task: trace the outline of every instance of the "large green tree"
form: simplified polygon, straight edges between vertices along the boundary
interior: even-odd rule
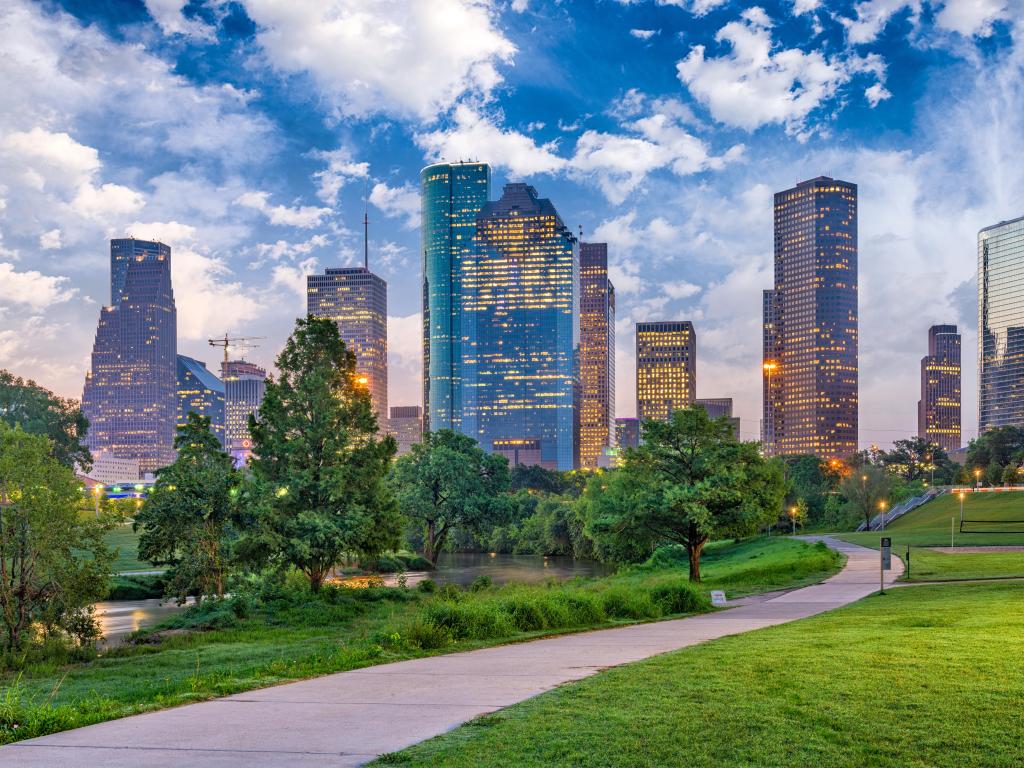
[[[395,463],[391,481],[402,511],[414,523],[423,527],[423,555],[430,563],[435,563],[449,536],[457,527],[477,533],[487,526],[501,522],[508,508],[509,471],[506,458],[484,452],[472,438],[449,430],[426,433],[422,442]]]
[[[249,558],[282,566],[295,566],[307,576],[312,590],[317,591],[332,568],[348,553],[372,556],[397,546],[401,531],[401,518],[393,495],[385,481],[397,446],[392,436],[380,437],[364,378],[357,375],[355,355],[345,347],[334,321],[311,317],[300,319],[276,361],[279,376],[268,380],[258,418],[249,419],[253,442],[252,479],[245,498],[250,505],[246,530],[238,552]]]
[[[755,444],[736,441],[727,419],[710,419],[701,406],[675,411],[667,422],[648,421],[643,424],[643,442],[639,448],[627,452],[622,468],[591,479],[585,497],[588,530],[602,552],[639,555],[664,542],[680,543],[688,551],[690,581],[699,582],[702,550],[710,539],[751,535],[759,526],[777,520],[786,486],[780,464],[764,460]]]
[[[920,437],[914,437],[894,442],[891,450],[882,453],[881,462],[889,471],[908,482],[931,481],[941,484],[952,483],[957,474],[958,466],[948,456],[944,449]]]
[[[141,530],[138,548],[140,557],[157,565],[169,565],[166,592],[183,604],[188,594],[223,596],[228,563],[234,501],[240,479],[231,459],[210,429],[210,418],[189,412],[185,425],[179,426],[174,445],[178,452],[176,461],[157,472],[157,480],[149,496],[136,515],[133,527]]]
[[[106,594],[114,553],[105,546],[103,537],[110,527],[109,520],[78,514],[83,492],[72,471],[51,456],[52,446],[49,440],[0,421],[0,603],[4,632],[0,648],[9,651],[22,649],[29,640],[30,630],[37,622],[68,629],[87,616],[86,607]]]
[[[82,442],[88,429],[88,420],[84,417],[77,401],[62,398],[41,387],[31,380],[26,381],[5,370],[0,370],[0,419],[11,426],[19,426],[27,432],[47,437],[50,441],[52,456],[66,467],[73,468],[77,465],[88,467],[92,462],[91,455]]]
[[[845,477],[842,482],[839,490],[859,516],[870,526],[870,520],[880,512],[882,504],[887,504],[893,485],[893,478],[884,467],[866,464]]]

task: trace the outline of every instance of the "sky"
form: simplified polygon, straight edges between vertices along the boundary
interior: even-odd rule
[[[218,366],[208,338],[226,333],[267,337],[246,356],[269,367],[305,305],[305,273],[361,261],[363,205],[370,214],[370,267],[389,282],[389,396],[392,406],[420,402],[420,263],[418,173],[429,161],[471,159],[492,163],[492,199],[507,181],[528,181],[589,241],[606,241],[617,295],[617,416],[635,415],[633,324],[646,319],[690,319],[697,329],[697,397],[733,397],[745,440],[759,438],[762,290],[772,286],[772,193],[826,174],[859,184],[860,440],[884,445],[915,433],[920,368],[930,324],[956,322],[963,333],[964,440],[977,432],[977,230],[1024,214],[1024,23],[1022,0],[783,0],[755,5],[721,0],[286,0],[5,0],[0,9],[0,365],[67,396],[80,397],[100,307],[109,301],[109,238],[128,235],[170,243],[181,352]]]

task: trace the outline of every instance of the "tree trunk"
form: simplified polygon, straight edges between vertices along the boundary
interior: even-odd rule
[[[310,588],[313,593],[318,593],[322,586],[324,578],[324,573],[321,569],[318,568],[312,569],[308,572],[308,576],[310,583]]]
[[[435,538],[437,534],[435,521],[428,521],[426,525],[426,534],[424,540],[424,558],[429,561],[432,565],[436,565],[437,551]]]
[[[700,564],[700,560],[705,541],[693,544],[687,544],[686,547],[689,557],[689,580],[694,583],[701,583]]]

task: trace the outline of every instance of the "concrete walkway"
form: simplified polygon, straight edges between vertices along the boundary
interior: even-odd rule
[[[793,621],[840,607],[875,592],[879,586],[879,552],[831,538],[827,545],[846,554],[849,560],[842,572],[823,583],[785,593],[742,601],[737,608],[686,618],[555,637],[523,643],[382,665],[244,693],[221,699],[134,716],[0,747],[0,766],[101,768],[260,768],[272,766],[359,766],[383,753],[396,751],[444,732],[471,719],[537,695],[565,683],[592,675],[604,669],[725,636]],[[901,575],[902,563],[895,557],[887,582]]]

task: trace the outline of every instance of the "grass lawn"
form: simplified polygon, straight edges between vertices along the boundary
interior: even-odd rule
[[[139,535],[132,531],[131,524],[124,524],[116,527],[108,533],[105,540],[108,546],[118,550],[118,555],[113,565],[114,573],[161,570],[144,561],[139,561],[137,550]]]
[[[592,766],[597,768],[787,766],[902,768],[1010,768],[1024,763],[1024,642],[1024,584],[1003,584],[903,587],[814,618],[715,641],[608,671],[476,720],[449,733],[377,761],[373,766],[511,767]]]
[[[339,590],[336,604],[326,606],[313,600],[251,610],[240,620],[226,601],[210,614],[215,625],[218,611],[234,626],[167,637],[157,644],[123,647],[92,661],[69,664],[30,664],[24,672],[0,674],[0,743],[128,715],[303,678],[419,656],[458,651],[549,634],[654,619],[691,610],[706,610],[706,599],[698,594],[693,607],[682,607],[691,591],[685,584],[685,570],[674,567],[642,570],[597,579],[577,580],[560,585],[511,585],[451,595],[443,589],[434,594],[402,589]],[[827,578],[842,566],[839,554],[799,542],[775,539],[715,547],[708,557],[704,590],[723,587],[731,595]]]
[[[1024,552],[952,553],[931,551],[931,547],[949,548],[950,542],[950,520],[955,520],[954,544],[958,547],[1001,546],[1024,546],[1024,525],[1009,526],[1022,531],[1018,533],[959,533],[960,501],[955,495],[946,494],[893,522],[884,532],[834,534],[837,538],[878,549],[880,536],[892,537],[894,554],[904,555],[907,545],[912,547],[910,581],[920,581],[1024,576]],[[1024,492],[967,494],[964,503],[964,518],[970,520],[1024,520]]]

